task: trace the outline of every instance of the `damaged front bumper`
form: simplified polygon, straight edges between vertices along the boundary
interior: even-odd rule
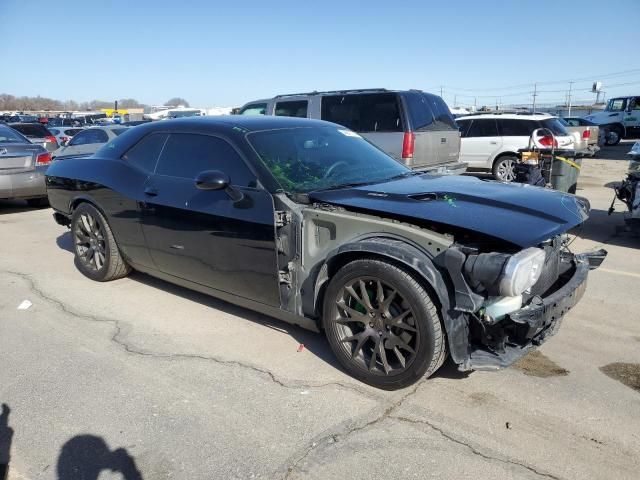
[[[564,259],[569,266],[559,279],[557,288],[545,297],[535,296],[522,308],[508,314],[498,322],[492,325],[483,324],[481,319],[476,319],[475,328],[469,328],[475,338],[475,344],[470,343],[468,357],[459,366],[460,371],[477,370],[493,370],[509,366],[534,348],[540,345],[556,332],[564,316],[582,297],[587,285],[588,271],[598,267],[607,255],[605,250],[578,254]]]

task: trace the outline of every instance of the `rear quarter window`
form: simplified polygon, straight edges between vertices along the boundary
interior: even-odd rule
[[[410,117],[413,130],[418,131],[441,130],[453,130],[458,128],[454,118],[444,101],[440,97],[422,92],[416,91],[412,91],[403,93],[407,107],[408,113]]]
[[[134,165],[143,170],[150,173],[154,172],[158,158],[166,142],[168,135],[163,133],[158,133],[145,136],[120,157],[127,162]]]
[[[377,93],[373,94],[360,94],[328,95],[322,97],[321,119],[341,125],[358,132],[402,132],[404,128],[401,117],[398,95],[394,93]]]

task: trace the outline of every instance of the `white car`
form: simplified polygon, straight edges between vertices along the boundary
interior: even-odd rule
[[[530,137],[534,130],[544,127],[554,133],[557,148],[568,149],[574,149],[574,140],[571,135],[557,118],[548,114],[488,113],[461,117],[456,119],[461,131],[460,161],[468,163],[468,169],[485,170],[490,170],[496,179],[509,182],[515,179],[514,164],[518,161],[517,156],[518,149],[528,148]],[[542,135],[536,139],[537,143],[543,146],[551,146],[553,142],[552,135],[546,136]]]

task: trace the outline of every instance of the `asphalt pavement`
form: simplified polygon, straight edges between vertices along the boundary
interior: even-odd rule
[[[53,222],[50,209],[33,209],[18,201],[0,201],[0,403],[5,404],[0,416],[0,469],[8,463],[8,479],[312,479],[427,478],[450,479],[640,479],[640,239],[622,229],[622,204],[612,216],[606,215],[613,193],[610,184],[623,178],[627,165],[624,154],[631,146],[626,142],[584,162],[577,193],[590,199],[593,214],[571,247],[576,252],[604,246],[610,253],[602,267],[591,273],[584,300],[567,315],[557,335],[517,365],[501,371],[460,374],[450,362],[432,378],[398,392],[384,392],[356,382],[339,368],[322,336],[138,273],[121,280],[105,283],[91,282],[74,267],[70,233]]]

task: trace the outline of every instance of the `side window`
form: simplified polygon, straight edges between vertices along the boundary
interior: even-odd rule
[[[507,119],[498,119],[497,122],[499,132],[501,136],[525,136],[529,137],[534,130],[538,128],[536,122],[529,120]]]
[[[565,122],[570,126],[580,126],[580,124],[579,120],[575,119],[565,119]]]
[[[449,129],[447,128],[455,129],[455,120],[451,114],[449,109],[445,102],[439,97],[434,95],[429,95],[430,99],[432,103],[432,109],[434,113],[436,126],[440,129]]]
[[[163,149],[156,167],[156,174],[175,177],[193,179],[201,172],[207,170],[219,170],[230,176],[232,184],[240,186],[252,186],[255,182],[255,178],[239,155],[228,142],[219,138],[205,135],[176,133],[170,135]]]
[[[458,120],[457,123],[459,127],[459,129],[463,138],[468,136],[467,134],[472,122],[471,120]]]
[[[168,136],[167,134],[150,134],[142,139],[126,152],[122,157],[127,162],[137,166],[143,170],[152,173],[155,169],[156,163]]]
[[[308,100],[302,101],[288,101],[280,102],[276,103],[275,108],[275,115],[278,116],[296,117],[301,118],[307,118]]]
[[[493,137],[498,136],[498,133],[495,119],[474,119],[471,124],[466,136],[469,137]]]
[[[267,104],[265,103],[257,103],[253,104],[250,104],[242,108],[238,114],[241,115],[265,115]]]
[[[72,140],[69,144],[69,146],[74,146],[92,144],[104,143],[108,142],[108,136],[103,130],[99,129],[88,129],[74,136]]]
[[[357,132],[402,132],[403,128],[397,94],[393,93],[377,93],[373,94],[362,94],[326,96],[322,97],[321,119],[339,124]]]
[[[633,111],[640,111],[640,97],[635,97],[635,98],[631,100],[632,104],[632,106],[631,106]]]

